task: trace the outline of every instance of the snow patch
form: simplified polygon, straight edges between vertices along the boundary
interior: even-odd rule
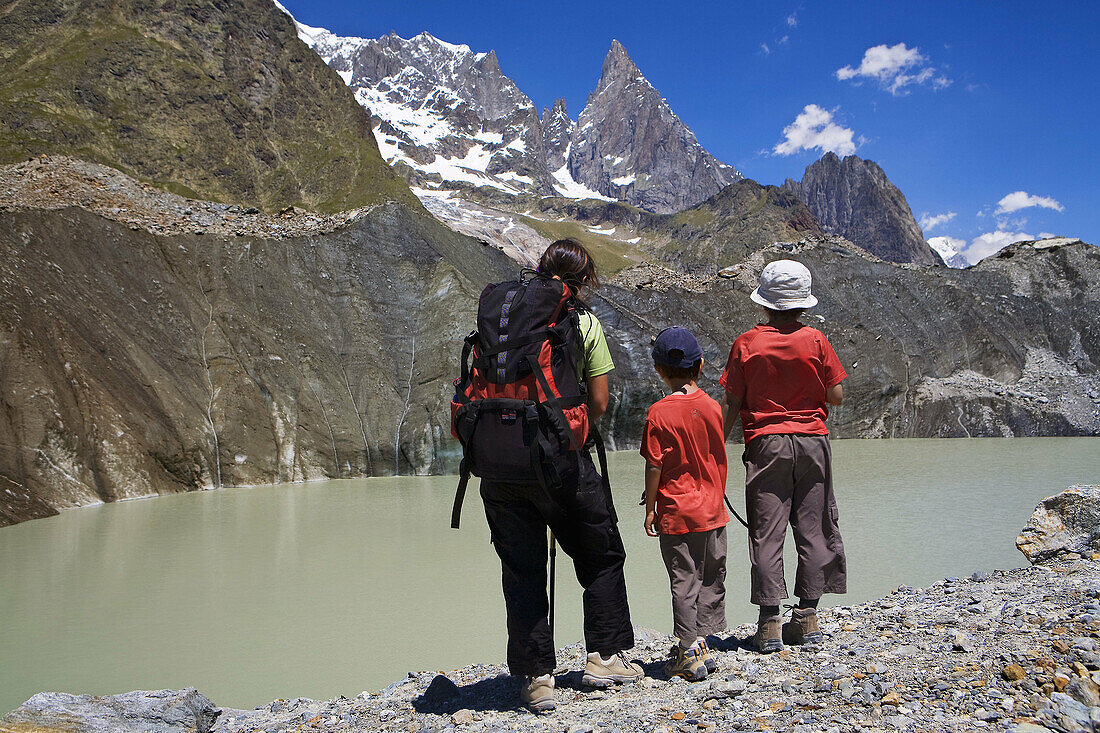
[[[554,188],[561,196],[569,198],[584,199],[588,198],[609,201],[616,200],[605,196],[575,181],[568,170],[568,165],[564,165],[551,174],[555,183]]]

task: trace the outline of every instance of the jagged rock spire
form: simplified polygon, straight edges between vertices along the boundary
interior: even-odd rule
[[[556,171],[565,166],[574,126],[573,121],[569,118],[564,98],[560,98],[555,101],[552,109],[548,110],[544,108],[542,120],[543,137],[547,160],[547,164],[550,171]]]
[[[570,172],[578,182],[603,194],[661,213],[681,210],[703,201],[742,176],[735,169],[717,160],[700,145],[692,131],[676,116],[657,90],[646,80],[621,43],[614,39],[604,61],[601,77],[575,127],[568,161]]]

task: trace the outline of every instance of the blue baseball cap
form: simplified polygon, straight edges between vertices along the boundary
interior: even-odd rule
[[[690,368],[703,356],[703,352],[696,338],[689,330],[679,327],[669,327],[658,333],[654,340],[652,350],[652,358],[656,363],[668,366],[683,368]]]

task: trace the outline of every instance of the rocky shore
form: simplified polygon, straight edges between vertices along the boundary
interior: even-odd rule
[[[712,639],[721,668],[700,684],[667,679],[661,668],[673,639],[661,633],[640,628],[631,656],[641,661],[648,675],[639,683],[599,692],[580,685],[585,650],[578,643],[561,649],[557,674],[559,710],[539,717],[518,706],[518,683],[502,665],[476,665],[453,671],[411,673],[380,692],[365,692],[354,698],[278,700],[250,711],[220,708],[195,690],[142,692],[106,697],[40,693],[0,721],[0,733],[43,731],[185,731],[229,733],[300,731],[406,731],[410,733],[487,733],[491,731],[554,731],[588,733],[787,730],[801,732],[1014,730],[1022,733],[1095,731],[1100,727],[1100,486],[1086,486],[1044,500],[1016,543],[1036,566],[946,579],[923,589],[903,585],[879,601],[822,610],[823,646],[794,647],[765,657],[749,647],[753,626],[739,625]]]

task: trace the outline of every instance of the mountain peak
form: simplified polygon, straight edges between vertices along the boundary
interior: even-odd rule
[[[600,81],[590,95],[574,129],[568,164],[574,180],[599,193],[659,213],[671,213],[699,203],[741,177],[737,171],[715,159],[698,142],[694,134],[677,116],[632,60],[621,43],[614,39],[604,62]]]
[[[502,73],[497,55],[495,50],[491,50],[486,54],[479,55],[478,64],[482,69],[488,72],[498,73],[498,74]]]
[[[801,181],[787,180],[783,187],[798,196],[827,230],[841,234],[866,250],[886,260],[931,265],[943,264],[941,259],[926,242],[905,198],[877,163],[851,155],[841,158],[833,152],[828,152],[817,161],[808,166]]]
[[[573,121],[569,118],[564,98],[558,98],[550,110],[544,108],[542,122],[544,145],[548,167],[552,174],[565,166],[574,128]]]
[[[641,72],[632,60],[623,45],[617,40],[612,40],[611,46],[605,58],[602,69],[602,81],[609,78],[632,78],[636,76],[641,76]]]

